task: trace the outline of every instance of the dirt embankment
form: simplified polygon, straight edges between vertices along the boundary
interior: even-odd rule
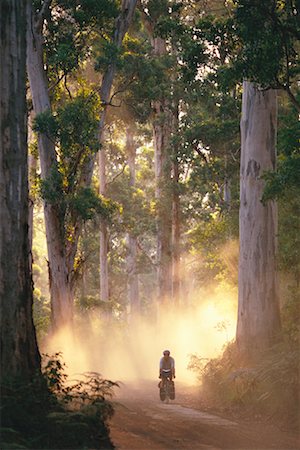
[[[245,450],[249,449],[264,450],[270,449],[285,450],[300,450],[300,440],[297,436],[256,420],[238,420],[211,414],[200,409],[197,400],[197,389],[181,385],[177,382],[176,389],[176,399],[168,404],[162,403],[159,399],[157,383],[153,382],[134,387],[129,385],[122,386],[115,400],[116,413],[111,423],[111,436],[117,450],[213,450],[228,449]]]

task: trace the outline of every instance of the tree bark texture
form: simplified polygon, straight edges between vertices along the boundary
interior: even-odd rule
[[[100,218],[100,297],[101,301],[108,303],[109,299],[109,286],[108,263],[108,238],[109,240],[107,222],[105,218]],[[106,168],[106,155],[105,150],[102,146],[99,153],[99,161],[100,195],[105,197],[107,191]]]
[[[157,252],[158,274],[158,298],[161,303],[169,303],[172,298],[172,201],[173,195],[172,191],[171,170],[172,170],[170,141],[172,128],[172,115],[168,99],[163,98],[153,102],[153,130],[154,136],[155,158],[156,191],[157,211]],[[152,41],[154,55],[159,57],[166,54],[166,41],[159,37],[155,37]]]
[[[174,142],[173,147],[172,176],[173,198],[173,207],[172,230],[172,262],[173,260],[172,281],[173,287],[172,292],[174,304],[178,306],[180,302],[181,288],[181,219],[180,196],[179,181],[180,169],[178,159],[178,147]],[[173,132],[178,132],[179,126],[179,108],[177,103],[173,113]]]
[[[29,149],[28,154],[28,165],[29,187],[29,211],[28,215],[29,233],[29,246],[31,258],[31,265],[33,261],[32,256],[33,234],[33,227],[34,205],[34,200],[32,192],[32,186],[36,178],[37,168],[37,160],[34,155],[30,153],[30,146],[33,142],[33,134],[32,130],[33,120],[33,115],[31,111],[28,117],[28,138],[27,140]]]
[[[266,171],[275,169],[276,161],[277,100],[275,90],[261,90],[253,83],[244,81],[241,126],[241,138],[242,142],[241,153],[240,182],[240,243],[237,342],[241,352],[247,355],[269,347],[280,334],[280,319],[276,270],[277,207],[275,201],[268,201],[265,205],[261,201],[265,183],[261,176]]]
[[[131,318],[135,317],[140,311],[139,286],[139,277],[137,271],[137,238],[132,232],[128,232],[127,237],[127,256],[126,260],[127,264],[128,286],[128,299],[130,307],[130,312]],[[128,126],[126,133],[126,151],[128,164],[129,168],[130,178],[130,188],[134,190],[135,184],[135,169],[136,147],[132,130]]]
[[[27,144],[26,79],[26,0],[6,0],[1,2],[0,9],[1,42],[0,55],[1,60],[0,77],[1,112],[0,186],[0,222],[1,226],[0,239],[0,266],[1,358],[1,378],[19,377],[27,379],[40,369],[40,359],[32,316],[33,291],[28,230],[28,199]]]
[[[49,282],[51,302],[51,322],[53,330],[57,329],[67,324],[72,323],[73,315],[73,293],[72,284],[70,279],[73,266],[70,270],[66,252],[63,220],[56,205],[44,199],[44,211],[46,234],[48,256]],[[48,90],[48,82],[46,73],[44,68],[43,47],[43,38],[42,31],[44,18],[39,15],[35,16],[32,10],[32,4],[28,1],[27,20],[28,24],[27,29],[27,68],[34,111],[35,115],[51,110],[51,105]],[[41,178],[45,180],[58,170],[54,142],[44,133],[39,133],[38,140],[38,145],[41,169]]]

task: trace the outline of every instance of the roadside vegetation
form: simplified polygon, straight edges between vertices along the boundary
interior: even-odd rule
[[[107,380],[103,380],[98,373],[83,373],[77,381],[69,381],[60,353],[50,357],[44,354],[42,375],[38,375],[29,383],[16,379],[13,383],[2,381],[1,392],[1,449],[85,449],[89,448],[100,449],[113,449],[114,447],[110,439],[108,421],[113,415],[112,397],[117,384]]]

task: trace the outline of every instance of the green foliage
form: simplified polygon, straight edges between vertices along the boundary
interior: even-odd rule
[[[58,127],[58,126],[57,122],[50,109],[49,109],[37,115],[36,115],[33,126],[33,130],[39,133],[43,133],[47,135],[49,137],[55,137],[57,133]]]
[[[277,0],[269,0],[262,2],[258,0],[237,0],[234,21],[236,34],[240,44],[234,64],[236,69],[242,76],[259,83],[264,86],[280,87],[285,89],[289,89],[299,73],[299,65],[297,53],[297,43],[300,33],[299,21],[297,17],[299,14],[299,7],[296,2],[292,2]]]
[[[205,51],[205,47],[199,38],[199,29],[200,28],[185,24],[183,20],[180,20],[177,9],[172,15],[160,17],[155,28],[156,33],[168,41],[170,40],[172,45],[174,54],[180,57],[180,63],[176,68],[176,77],[186,84],[192,83],[198,74],[198,70],[202,68],[204,64],[208,62],[208,56]]]
[[[100,215],[104,218],[111,219],[112,215],[117,211],[118,205],[114,202],[110,200],[98,195],[90,188],[80,188],[70,199],[70,203],[69,203],[71,210],[85,221],[93,218],[96,214]]]
[[[50,315],[51,311],[49,301],[43,296],[41,294],[38,289],[34,289],[33,313],[33,319],[36,331],[38,338],[42,340],[42,339],[46,337],[49,331],[50,327]]]
[[[101,40],[101,47],[99,44],[97,47],[99,54],[96,58],[95,66],[95,70],[99,71],[103,73],[107,70],[110,65],[115,63],[118,67],[121,64],[120,59],[121,53],[122,55],[122,50],[114,43],[105,39]]]
[[[52,5],[50,12],[47,18],[47,25],[44,37],[49,77],[54,80],[61,78],[61,73],[65,76],[75,71],[84,60],[90,53],[90,47],[96,35],[104,30],[111,34],[113,27],[114,19],[118,13],[117,1],[113,0],[103,0],[99,1],[91,0],[84,0],[77,2],[66,0],[56,0]]]
[[[226,273],[226,267],[222,259],[221,250],[227,239],[227,228],[228,224],[225,218],[219,217],[212,217],[205,221],[199,221],[195,227],[188,235],[192,249],[192,253],[201,255],[196,273],[198,282],[202,284],[211,281],[223,278]]]
[[[278,24],[276,18],[276,13],[273,0],[269,0],[262,2],[256,1],[242,0],[237,2],[236,18],[237,26],[237,33],[243,44],[242,53],[240,57],[240,63],[243,76],[259,82],[264,85],[268,85],[276,83],[281,67],[281,61],[284,55],[284,49],[281,34],[278,29]]]
[[[243,56],[247,73],[251,78],[267,85],[273,85],[289,83],[299,70],[295,43],[300,32],[299,21],[297,23],[297,6],[285,1],[270,1],[262,3],[258,2],[255,3],[247,1],[240,2],[237,11],[237,20],[240,24],[239,35],[246,43]],[[263,70],[263,63],[265,66]]]
[[[56,166],[53,166],[50,173],[48,177],[44,179],[40,179],[40,194],[43,199],[50,203],[56,205],[61,214],[64,214],[65,206],[65,201],[63,193],[63,176],[61,172],[57,170]]]
[[[79,152],[96,152],[99,148],[98,137],[97,133],[99,120],[100,102],[99,96],[95,92],[84,89],[80,89],[74,98],[68,101],[64,101],[63,105],[57,110],[56,118],[58,129],[58,138],[61,148],[61,153],[64,158],[74,157],[75,161],[78,156]]]
[[[279,249],[279,266],[282,271],[292,274],[294,279],[292,283],[299,284],[300,276],[300,255],[299,248],[300,244],[299,231],[300,199],[300,161],[299,138],[300,125],[297,111],[291,107],[282,107],[279,117],[278,144],[278,149],[279,155],[277,161],[277,171],[265,173],[263,177],[266,183],[262,201],[266,202],[269,200],[278,200],[279,212],[279,231],[278,235]]]
[[[297,192],[300,185],[300,149],[287,156],[283,155],[278,158],[278,168],[276,172],[270,172],[265,174],[263,178],[267,181],[263,197],[263,201],[266,201],[270,199],[276,199],[286,197],[288,197],[291,191]]]
[[[263,2],[259,0],[234,0],[231,14],[227,17],[209,16],[202,17],[198,23],[198,39],[203,42],[210,54],[210,64],[219,57],[221,64],[211,66],[210,77],[214,78],[222,89],[234,88],[235,84],[241,82],[243,78],[256,82],[265,87],[281,88],[289,91],[294,88],[299,75],[298,41],[300,34],[299,19],[299,6],[296,1],[267,0]],[[212,45],[218,52],[212,52]]]
[[[91,188],[81,187],[81,178],[87,159],[99,149],[98,132],[100,101],[99,96],[92,91],[81,89],[73,99],[65,101],[53,115],[48,111],[37,116],[35,123],[35,131],[46,134],[56,141],[59,155],[59,163],[53,165],[50,176],[40,181],[40,190],[42,198],[55,205],[67,230],[68,226],[67,221],[78,217],[85,221],[92,219],[97,213],[109,219],[117,207],[114,203],[97,195]]]
[[[37,376],[29,384],[21,380],[5,381],[1,387],[2,398],[1,409],[2,422],[1,435],[1,444],[3,448],[50,449],[84,449],[88,448],[103,449],[114,448],[109,438],[107,421],[113,414],[112,404],[106,399],[113,395],[112,389],[118,385],[108,380],[103,380],[98,373],[86,373],[82,379],[72,384],[67,384],[67,378],[64,364],[60,362],[60,353],[51,357],[44,355],[45,363],[43,371],[43,377]]]
[[[298,346],[292,345],[288,341],[270,348],[267,352],[257,355],[257,362],[249,366],[242,362],[235,343],[228,344],[220,358],[205,359],[193,354],[191,358],[189,368],[197,373],[202,385],[202,394],[211,405],[237,409],[239,413],[244,412],[271,416],[279,422],[297,428],[299,417],[299,369],[300,365]]]

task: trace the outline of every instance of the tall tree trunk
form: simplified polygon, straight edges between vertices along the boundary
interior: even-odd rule
[[[237,342],[241,352],[248,356],[273,344],[280,332],[280,319],[276,270],[277,207],[275,201],[268,201],[265,205],[261,201],[265,183],[262,176],[265,171],[275,169],[276,159],[277,102],[275,90],[261,90],[253,83],[244,81],[241,126],[241,138],[242,142],[241,155],[240,184],[240,242],[239,275],[238,319],[237,330]]]
[[[33,142],[32,121],[33,123],[33,113],[31,110],[28,116],[28,145],[29,149],[28,154],[28,164],[29,186],[29,212],[28,216],[29,234],[29,246],[31,258],[31,264],[32,262],[32,255],[33,233],[33,224],[34,206],[34,202],[33,185],[36,178],[37,168],[37,160],[35,156],[30,151],[30,147]]]
[[[178,306],[180,302],[181,278],[181,267],[180,263],[181,253],[181,225],[180,202],[180,196],[179,177],[180,171],[178,157],[178,146],[176,142],[176,135],[179,129],[179,107],[177,101],[175,106],[173,104],[173,137],[175,137],[172,147],[173,147],[172,176],[173,186],[173,207],[172,230],[172,257],[173,265],[172,279],[173,287],[172,292],[174,305]]]
[[[172,298],[172,199],[173,195],[172,190],[171,171],[172,167],[170,145],[170,141],[172,126],[172,115],[168,99],[162,99],[153,102],[153,124],[155,155],[156,196],[157,206],[157,250],[158,272],[158,298],[161,303],[169,303]],[[166,54],[166,43],[161,37],[152,38],[152,43],[155,56],[161,57]]]
[[[1,359],[1,373],[2,379],[16,376],[27,379],[40,369],[40,357],[37,345],[32,316],[33,287],[29,253],[28,218],[28,187],[26,90],[26,2],[18,0],[8,0],[1,3],[0,10],[1,43],[0,52],[1,65],[0,72],[1,117],[0,181],[0,222],[1,226],[0,239],[0,265]]]
[[[230,209],[231,205],[231,181],[228,175],[228,158],[226,154],[225,155],[225,177],[223,189],[223,200],[227,208]]]
[[[129,300],[131,318],[137,316],[140,311],[139,286],[139,279],[137,271],[137,238],[132,232],[128,232],[127,237],[127,263],[128,285],[128,302]],[[130,176],[130,187],[131,189],[135,187],[135,169],[136,147],[132,130],[128,126],[126,133],[126,147],[127,159],[129,168]]]
[[[53,329],[57,329],[66,324],[72,323],[73,315],[73,292],[70,280],[70,274],[66,255],[64,229],[62,221],[57,206],[44,200],[44,211],[46,234],[48,256],[49,280],[51,303],[51,321]],[[51,110],[50,100],[48,90],[48,82],[44,67],[43,52],[43,41],[42,30],[44,19],[40,14],[35,18],[32,9],[32,3],[28,1],[27,22],[28,20],[27,39],[27,68],[34,111],[35,115]],[[58,170],[54,143],[46,134],[40,133],[38,137],[38,142],[41,170],[41,177],[44,181],[52,174]]]
[[[175,305],[179,305],[180,301],[181,272],[180,261],[181,253],[180,238],[181,240],[180,219],[180,205],[179,182],[179,165],[177,160],[175,160],[176,156],[174,156],[173,167],[173,240],[173,273],[172,277],[173,287],[173,301]]]
[[[104,129],[106,121],[107,107],[108,109],[111,99],[111,91],[117,67],[114,60],[109,66],[103,76],[101,85],[100,94],[101,101],[103,108],[99,123],[98,137],[100,145],[99,162],[100,194],[104,196],[106,195],[106,160],[105,149],[103,145]],[[100,219],[100,297],[102,301],[107,302],[109,301],[109,286],[108,263],[108,231],[106,219]],[[116,21],[116,23],[113,41],[117,48],[121,48],[125,35],[131,23],[136,6],[137,0],[122,0],[121,12]],[[93,168],[94,162],[92,158],[89,165]],[[92,172],[90,169],[89,175],[91,179]]]
[[[100,297],[101,301],[108,303],[109,299],[109,288],[108,265],[108,231],[107,222],[105,218],[101,218],[100,221]],[[102,147],[99,153],[99,167],[100,189],[100,195],[105,197],[107,192],[106,167],[106,156],[104,147]]]

